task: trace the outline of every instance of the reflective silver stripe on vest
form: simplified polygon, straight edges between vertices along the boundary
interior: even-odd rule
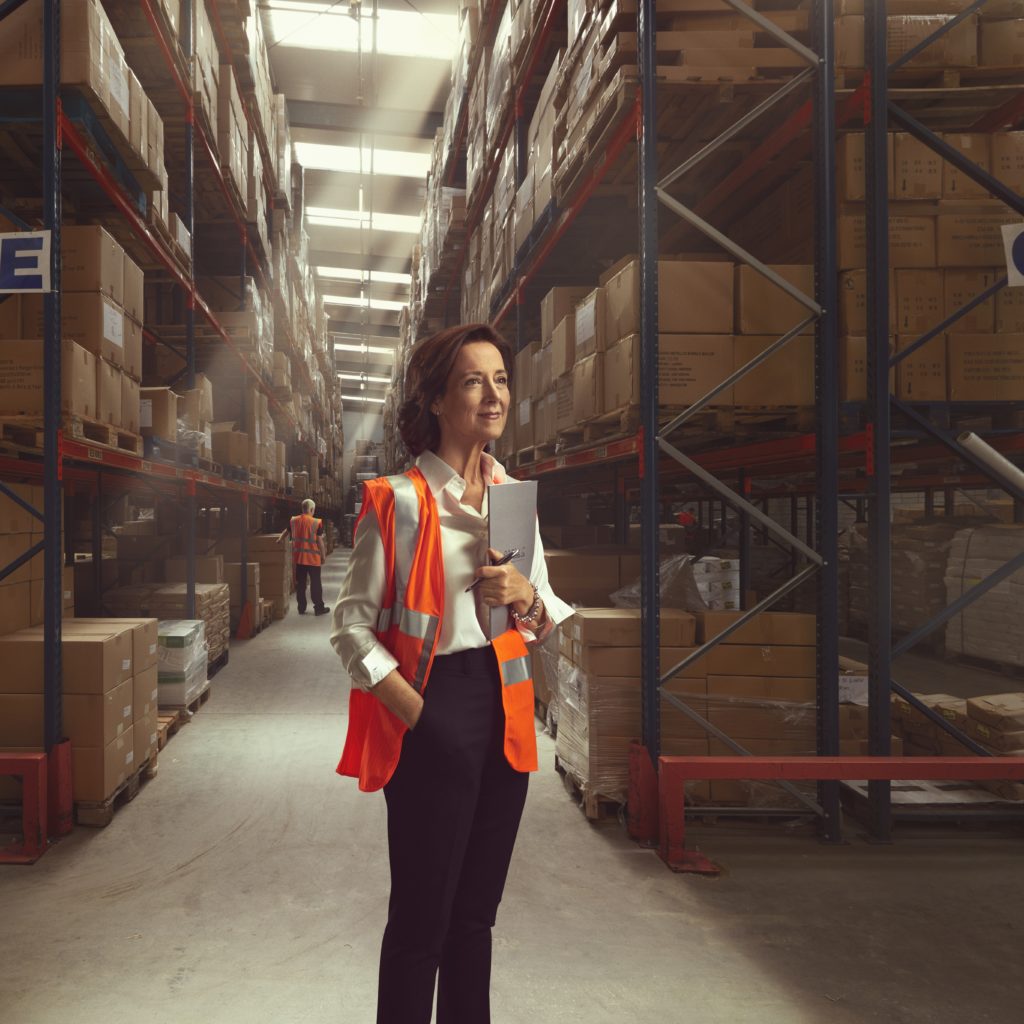
[[[377,633],[385,633],[390,626],[392,615],[392,608],[381,608],[377,622]]]
[[[424,637],[424,642],[419,663],[417,667],[415,677],[412,684],[418,692],[422,689],[430,659],[436,643],[436,635],[439,623],[438,618],[433,616],[423,616],[427,621],[427,633]]]
[[[406,475],[395,475],[387,478],[393,490],[395,501],[395,605],[403,606],[418,536],[419,516],[419,499],[412,481]]]
[[[502,677],[504,686],[509,686],[528,681],[531,677],[529,657],[518,657],[502,663]]]

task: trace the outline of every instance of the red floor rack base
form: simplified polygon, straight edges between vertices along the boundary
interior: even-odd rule
[[[1018,757],[784,757],[735,756],[705,757],[659,757],[656,773],[643,744],[633,743],[630,756],[629,833],[636,841],[657,843],[659,855],[673,871],[718,874],[719,868],[704,856],[685,847],[685,786],[687,781],[710,780],[820,781],[825,780],[1024,780],[1024,758]]]
[[[56,746],[49,756],[44,753],[0,753],[0,776],[20,778],[22,785],[22,815],[20,843],[0,848],[0,863],[19,864],[31,864],[40,858],[47,849],[50,836],[61,836],[69,833],[72,827],[71,810],[71,743],[65,742]]]

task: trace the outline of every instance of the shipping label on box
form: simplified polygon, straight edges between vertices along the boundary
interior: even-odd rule
[[[890,264],[893,269],[906,268],[928,268],[936,266],[936,218],[932,216],[914,216],[894,213],[889,220],[889,250]],[[839,215],[838,259],[841,271],[865,267],[867,262],[866,243],[866,225],[862,210],[848,210]],[[910,204],[901,204],[901,209],[906,210]]]
[[[577,304],[575,311],[575,346],[577,362],[587,357],[605,351],[606,345],[604,306],[604,291],[602,287],[592,291]]]

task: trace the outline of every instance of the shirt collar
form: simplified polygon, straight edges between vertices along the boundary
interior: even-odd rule
[[[417,457],[415,464],[425,478],[432,493],[436,497],[455,480],[462,479],[456,471],[432,451],[426,450]],[[485,481],[495,484],[504,484],[507,480],[507,475],[503,466],[489,453],[485,452],[481,456],[481,465]]]

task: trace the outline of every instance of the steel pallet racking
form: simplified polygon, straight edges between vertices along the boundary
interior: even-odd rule
[[[913,134],[1020,214],[1023,201],[937,137],[929,123],[950,130],[1014,129],[1024,121],[1024,86],[1018,81],[987,81],[947,115],[940,104],[949,91],[921,89],[900,80],[889,90],[890,75],[985,4],[979,0],[890,66],[885,53],[885,3],[866,5],[865,74],[858,84],[836,83],[835,4],[830,0],[810,4],[811,47],[804,46],[740,0],[726,2],[804,60],[807,66],[770,96],[724,105],[733,114],[718,139],[691,145],[673,172],[659,179],[656,139],[658,104],[669,88],[655,83],[656,0],[638,0],[639,81],[635,103],[620,111],[602,139],[604,150],[568,195],[545,211],[491,308],[498,324],[514,314],[517,346],[527,343],[526,324],[544,289],[568,279],[558,268],[581,251],[577,239],[599,224],[604,211],[594,199],[625,163],[634,162],[642,279],[642,427],[634,434],[585,444],[519,465],[518,476],[556,480],[564,491],[602,490],[615,496],[617,539],[624,540],[629,505],[641,507],[644,584],[643,738],[649,757],[657,763],[659,702],[662,696],[696,719],[701,718],[660,687],[691,659],[663,674],[658,662],[658,516],[667,491],[737,509],[743,548],[756,525],[793,549],[794,578],[746,612],[742,622],[786,596],[815,574],[818,578],[818,755],[838,753],[838,696],[836,690],[839,508],[848,502],[869,525],[874,602],[870,637],[870,752],[880,757],[889,755],[889,701],[894,691],[974,753],[981,749],[892,679],[891,658],[909,649],[1020,566],[1018,558],[899,644],[892,645],[889,517],[892,494],[923,492],[927,509],[952,487],[979,487],[993,478],[1012,495],[1020,521],[1022,492],[956,441],[948,426],[962,408],[949,401],[914,407],[891,394],[889,374],[892,368],[1006,284],[999,282],[895,356],[889,354],[888,305],[885,134],[891,123]],[[696,230],[788,292],[808,311],[806,319],[694,407],[694,411],[813,323],[815,332],[815,431],[766,441],[690,435],[686,455],[666,437],[693,416],[691,412],[659,425],[657,395],[656,264],[659,248],[658,203],[680,218],[660,240],[667,245]],[[839,127],[865,132],[869,155],[867,210],[871,256],[867,403],[840,406],[837,374],[836,135]],[[801,295],[710,223],[734,201],[762,199],[798,162],[810,159],[814,166],[815,296]],[[551,43],[545,33],[533,47],[527,75],[512,78],[512,106],[482,173],[485,188],[495,178],[500,151],[512,134],[520,141],[531,79]],[[827,841],[840,840],[838,782],[832,777],[809,803]],[[877,777],[870,785],[870,830],[880,842],[890,838],[889,786]],[[1016,422],[988,434],[989,447],[1014,460],[1024,456],[1024,435]],[[445,181],[453,184],[466,133],[464,102]],[[784,529],[764,511],[775,496],[791,500],[791,529]],[[672,196],[672,185],[702,169],[690,192],[698,197],[691,208]],[[482,14],[481,47],[489,44],[499,18],[494,2]],[[546,31],[566,5],[553,0],[534,23]],[[739,157],[715,163],[716,150],[726,141],[743,144]],[[808,501],[809,537],[797,535],[797,500]],[[481,202],[470,200],[467,233],[479,222]],[[702,102],[699,85],[688,92],[693,107]],[[983,403],[970,409],[990,412],[1007,407]],[[516,183],[523,181],[523,160],[518,160]],[[712,728],[740,756],[742,749]],[[693,656],[701,658],[724,634]]]
[[[86,192],[125,247],[147,270],[156,271],[181,291],[185,316],[184,368],[170,383],[183,379],[192,387],[196,371],[196,313],[204,319],[225,349],[237,357],[240,377],[251,380],[293,428],[297,444],[315,457],[317,452],[256,370],[247,362],[196,287],[193,259],[183,266],[165,239],[145,222],[145,195],[129,171],[123,166],[86,103],[74,87],[61,87],[61,0],[43,0],[43,83],[40,90],[7,89],[0,122],[11,122],[19,131],[41,123],[38,147],[43,189],[42,224],[51,233],[50,268],[52,291],[45,296],[43,454],[14,444],[0,454],[0,492],[43,523],[44,540],[0,570],[1,580],[42,551],[44,558],[44,746],[50,757],[62,750],[61,693],[62,572],[65,556],[62,539],[65,494],[87,492],[93,502],[93,553],[97,594],[99,588],[104,498],[139,487],[180,498],[185,508],[187,614],[195,613],[197,502],[201,493],[237,514],[241,541],[241,606],[248,607],[247,537],[252,527],[252,505],[280,514],[286,497],[194,465],[174,465],[64,435],[61,407],[61,293],[60,289],[62,200],[68,187],[66,153],[75,155],[75,194]],[[182,218],[193,241],[197,224],[196,189],[198,175],[221,197],[216,217],[238,248],[239,278],[251,274],[266,283],[264,263],[256,252],[240,206],[228,186],[205,127],[196,116],[196,100],[188,83],[193,49],[192,3],[181,3],[180,49],[150,0],[139,0],[133,12],[144,16],[160,59],[140,68],[144,86],[160,91],[160,113],[182,124],[184,144],[180,162],[184,180],[178,189],[185,213]],[[1,480],[42,481],[44,509],[31,508]],[[217,0],[209,0],[222,46],[229,45]],[[27,0],[8,0],[0,5],[0,20],[19,9]],[[242,617],[238,635],[251,636],[252,610]],[[290,357],[298,352],[289,328],[284,340]],[[145,332],[147,345],[167,344],[151,331]],[[8,210],[0,210],[26,230],[28,226]],[[67,825],[70,808],[62,808]]]

